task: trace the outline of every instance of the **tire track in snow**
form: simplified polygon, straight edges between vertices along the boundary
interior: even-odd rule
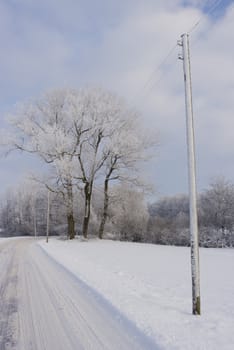
[[[14,258],[15,251],[12,247],[12,243],[7,243],[0,245],[0,273],[1,277],[0,282],[0,350],[11,350],[16,349],[17,333],[17,271],[17,266],[16,261]]]
[[[1,279],[2,283],[0,290],[6,303],[1,303],[0,306],[5,313],[3,322],[0,329],[2,337],[0,341],[0,350],[122,350],[148,350],[159,349],[154,344],[113,307],[107,304],[101,296],[97,296],[93,290],[83,283],[45,254],[43,250],[31,239],[14,240],[8,247],[8,253],[5,260],[5,277]]]

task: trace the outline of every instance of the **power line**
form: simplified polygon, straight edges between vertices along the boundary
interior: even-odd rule
[[[205,14],[208,15],[212,14],[219,6],[222,2],[224,0],[215,0],[213,4],[210,8]],[[197,29],[197,28],[200,24],[200,23],[204,21],[204,16],[201,16],[199,20],[195,23],[187,33],[190,34]]]
[[[143,86],[136,94],[133,99],[133,101],[138,98],[141,97],[146,98],[156,86],[158,86],[161,81],[168,71],[166,72],[162,72],[162,68],[166,63],[177,47],[176,43],[169,51],[162,61],[156,67],[152,72],[147,80]],[[206,16],[212,14],[221,4],[223,0],[215,0],[213,4],[211,5],[209,9],[205,14]],[[205,17],[205,16],[201,16],[199,20],[195,22],[195,24],[186,33],[190,34],[195,31],[200,24],[204,21]],[[155,80],[156,76],[157,77],[159,78]],[[144,91],[146,91],[146,94],[144,94]],[[162,73],[159,75],[160,71]],[[233,3],[232,8],[234,5]]]
[[[160,70],[167,61],[174,51],[177,46],[177,44],[175,45],[170,49],[168,53],[158,66],[157,66],[151,74],[149,78],[145,84],[144,83],[143,89],[147,88],[148,84],[149,85],[153,78]]]
[[[177,46],[177,44],[170,49],[168,53],[160,63],[152,72],[147,80],[143,86],[136,94],[133,99],[134,100],[140,97],[144,97],[144,98],[149,95],[149,94],[159,83],[165,75],[167,72],[164,71],[164,72],[161,71],[164,65],[165,65],[169,58],[175,50]],[[158,77],[158,79],[157,80],[153,79],[155,78]],[[145,95],[144,92],[145,91],[147,92]],[[158,74],[161,73],[160,75]]]

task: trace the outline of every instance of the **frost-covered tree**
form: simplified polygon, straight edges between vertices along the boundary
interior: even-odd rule
[[[46,211],[45,194],[45,188],[34,182],[28,179],[26,179],[17,186],[13,188],[8,190],[5,194],[2,200],[1,213],[3,228],[6,234],[13,235],[34,235],[43,234],[45,226]]]
[[[85,89],[81,91],[79,110],[84,120],[83,129],[84,131],[81,135],[79,127],[74,129],[76,135],[79,140],[77,159],[79,167],[79,171],[76,178],[83,183],[84,205],[84,214],[82,232],[84,237],[87,238],[91,211],[91,204],[94,182],[97,178],[103,166],[107,156],[105,145],[107,140],[111,138],[115,127],[115,122],[114,118],[116,115],[114,101],[115,97],[111,94],[100,89]]]
[[[148,225],[148,237],[149,241],[156,243],[162,244],[179,245],[189,245],[189,200],[187,195],[180,194],[173,196],[160,198],[158,201],[153,203],[149,205],[149,209],[150,219]]]
[[[11,119],[11,123],[14,128],[14,132],[7,142],[10,148],[32,153],[40,157],[46,164],[50,165],[50,181],[44,181],[47,188],[54,192],[62,195],[66,204],[68,233],[69,238],[74,238],[75,234],[74,205],[74,189],[82,190],[84,201],[84,209],[82,234],[87,237],[91,211],[91,205],[94,183],[104,183],[104,205],[99,234],[102,238],[108,207],[108,190],[109,180],[120,179],[129,175],[138,160],[143,158],[143,151],[146,147],[149,138],[137,129],[136,113],[126,107],[125,103],[115,95],[101,89],[86,88],[77,90],[65,89],[51,91],[40,98],[20,106]]]
[[[178,195],[167,197],[160,198],[157,202],[153,203],[149,206],[149,209],[151,216],[155,216],[163,218],[170,220],[174,219],[179,215],[183,214],[189,217],[189,199],[187,195],[181,194],[179,195]]]
[[[204,242],[208,240],[211,242],[205,244],[217,245],[224,245],[228,244],[228,236],[232,231],[234,227],[234,185],[229,181],[222,177],[218,177],[211,183],[209,188],[203,192],[200,196],[200,201],[199,205],[200,209],[200,222],[201,226],[206,227],[206,230],[202,230],[203,235],[207,236],[202,238]],[[218,240],[218,234],[214,229],[220,232],[220,237]],[[222,244],[218,242],[222,240]],[[214,243],[212,244],[212,239]]]
[[[234,221],[234,185],[222,177],[216,179],[210,184],[210,188],[203,192],[200,197],[201,220],[204,225],[211,226],[215,227],[222,230],[222,231],[229,230],[233,227]]]
[[[106,220],[108,215],[109,199],[110,196],[109,191],[109,185],[111,181],[134,184],[139,187],[146,187],[144,183],[139,178],[139,165],[150,157],[149,149],[152,147],[157,145],[158,139],[156,136],[150,133],[146,134],[146,130],[144,128],[139,122],[139,116],[135,111],[130,109],[122,102],[119,106],[119,110],[117,118],[115,118],[115,122],[116,126],[111,138],[105,147],[107,156],[104,165],[104,182],[103,191],[104,189],[103,198],[104,198],[99,231],[99,238],[103,237]]]
[[[126,240],[130,241],[141,242],[145,240],[145,236],[146,232],[148,219],[149,217],[146,202],[145,204],[144,194],[143,192],[130,187],[125,184],[121,184],[113,187],[113,195],[110,206],[110,219],[113,225],[112,229],[115,236],[122,240]]]
[[[104,184],[104,201],[99,232],[99,237],[102,238],[108,209],[108,193],[109,181],[129,177],[129,172],[135,170],[136,162],[147,156],[143,152],[150,143],[149,135],[145,136],[141,128],[139,127],[136,112],[128,108],[125,102],[117,96],[101,89],[82,89],[80,95],[80,99],[79,104],[76,104],[74,109],[78,114],[82,116],[82,130],[79,126],[74,129],[75,135],[79,142],[77,147],[78,151],[77,155],[79,172],[76,178],[83,183],[83,190],[85,202],[84,209],[83,229],[82,229],[84,237],[87,237],[89,223],[91,211],[91,204],[94,182],[101,183],[102,180]]]
[[[67,207],[68,236],[73,239],[75,232],[74,225],[74,221],[72,189],[72,182],[73,174],[68,170],[71,170],[70,163],[72,157],[76,151],[76,145],[69,137],[72,126],[69,110],[70,106],[70,97],[76,93],[72,90],[55,90],[46,94],[41,98],[26,103],[19,106],[14,115],[9,118],[14,130],[13,136],[8,137],[8,144],[11,149],[17,149],[26,152],[32,153],[40,157],[46,164],[52,164],[54,169],[57,171],[55,183],[59,181],[60,188],[63,184],[63,192],[65,196]],[[45,184],[49,186],[52,184]]]

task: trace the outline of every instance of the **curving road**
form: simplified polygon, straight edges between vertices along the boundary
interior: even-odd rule
[[[159,349],[138,330],[131,322],[126,319],[100,296],[45,254],[32,238],[23,238],[8,241],[0,244],[0,350],[91,350],[118,350]]]

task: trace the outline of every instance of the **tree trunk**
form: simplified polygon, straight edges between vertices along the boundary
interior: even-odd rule
[[[107,178],[105,179],[104,188],[104,203],[102,216],[100,225],[99,230],[99,235],[98,235],[101,240],[103,237],[105,225],[107,217],[108,209],[109,200],[108,189],[109,179]]]
[[[73,213],[68,213],[67,216],[68,233],[68,238],[70,239],[74,239],[75,237],[75,223]]]
[[[86,239],[88,235],[88,230],[90,218],[91,200],[91,194],[92,184],[91,184],[88,182],[87,181],[84,188],[85,200],[85,210],[83,222],[82,233],[84,238]]]
[[[88,215],[87,217],[85,216],[83,220],[83,226],[82,233],[84,238],[86,239],[88,235],[88,231],[89,221],[90,217]]]
[[[73,192],[72,183],[69,181],[67,185],[67,216],[68,234],[68,238],[70,239],[74,239],[75,237],[75,223],[73,209]]]

